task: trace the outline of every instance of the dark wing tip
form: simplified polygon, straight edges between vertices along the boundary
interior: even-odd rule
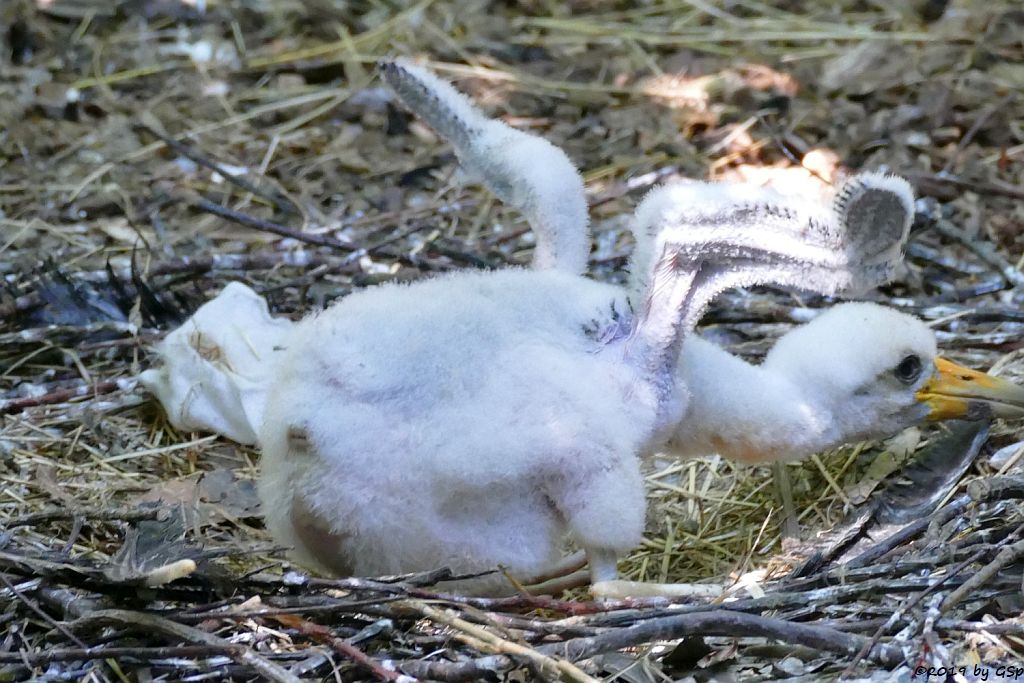
[[[393,88],[397,89],[400,84],[408,77],[408,73],[399,61],[392,59],[382,59],[377,61],[376,66],[378,72],[384,81]]]
[[[914,214],[914,198],[910,184],[902,178],[888,174],[872,172],[855,175],[846,182],[835,195],[833,207],[836,217],[844,228],[852,248],[856,249],[868,259],[899,251],[907,239]]]

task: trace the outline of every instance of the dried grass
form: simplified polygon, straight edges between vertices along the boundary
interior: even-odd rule
[[[368,283],[450,269],[527,262],[532,244],[519,216],[455,178],[453,158],[427,130],[384,105],[372,77],[374,60],[392,54],[422,56],[486,105],[562,145],[586,173],[595,215],[595,276],[617,281],[629,247],[622,218],[650,185],[677,175],[730,177],[765,168],[793,169],[811,149],[831,149],[850,167],[886,165],[913,178],[920,194],[942,204],[944,228],[915,234],[905,275],[876,297],[933,319],[943,347],[968,364],[1022,376],[1019,264],[1024,263],[1023,165],[1020,18],[1013,2],[958,2],[941,21],[926,24],[907,3],[804,4],[658,1],[591,6],[529,1],[516,6],[422,0],[398,12],[381,3],[211,1],[205,17],[174,1],[121,4],[117,15],[95,0],[4,3],[8,42],[0,62],[0,299],[0,494],[5,640],[0,678],[16,679],[45,672],[101,680],[144,679],[144,670],[175,680],[197,676],[203,662],[229,677],[368,676],[355,644],[377,658],[420,662],[404,670],[419,677],[454,677],[452,671],[428,670],[423,656],[435,648],[454,661],[490,655],[478,673],[522,664],[525,678],[604,676],[626,665],[612,657],[582,657],[581,670],[545,650],[537,634],[606,635],[614,624],[655,623],[657,605],[571,606],[576,603],[467,604],[447,598],[434,602],[460,611],[447,617],[406,603],[422,589],[307,584],[298,592],[277,577],[282,561],[243,495],[198,488],[196,473],[228,472],[238,492],[257,475],[258,453],[217,438],[177,433],[132,382],[161,326],[136,309],[126,323],[41,326],[37,273],[45,258],[102,289],[107,265],[127,279],[133,258],[156,291],[178,291],[180,308],[193,307],[229,280],[242,279],[266,294],[279,313],[297,316]],[[750,595],[783,595],[791,584],[772,583],[826,542],[816,536],[853,513],[850,497],[880,450],[875,445],[851,447],[785,468],[791,482],[793,515],[784,512],[769,468],[742,468],[714,458],[656,464],[650,476],[649,529],[644,543],[620,565],[627,577],[655,581],[745,580]],[[1020,582],[1017,556],[945,630],[927,622],[927,580],[892,589],[864,590],[852,601],[806,596],[804,617],[795,606],[751,611],[847,629],[876,625],[901,607],[912,657],[928,632],[940,636],[923,662],[939,662],[945,646],[955,661],[993,663],[1021,652],[1020,627],[991,595],[991,586]],[[128,512],[158,496],[189,508],[187,538],[229,558],[201,557],[199,577],[176,593],[109,584],[73,567],[120,565]],[[1001,502],[913,550],[937,577],[973,571],[1014,542],[1020,506]],[[761,291],[728,296],[708,315],[708,329],[737,351],[756,358],[800,316],[790,295]],[[778,650],[731,649],[727,639],[712,639],[707,671],[772,679]],[[693,671],[697,661],[663,643],[630,651],[630,681]],[[202,208],[203,202],[352,247],[332,250],[235,224]],[[856,660],[864,673],[889,660],[878,656],[800,656],[803,675],[832,677]],[[39,653],[73,646],[65,627],[90,644],[120,644],[134,652],[51,663]],[[330,625],[333,636],[315,633],[307,621],[277,621],[242,601],[254,595],[281,609],[310,606],[303,616]],[[936,543],[964,544],[970,533],[982,534],[978,554],[940,556]],[[996,448],[1023,440],[1020,427],[999,424],[989,440]],[[986,635],[960,642],[983,613],[1000,622]],[[258,616],[214,618],[222,595],[225,607]],[[682,635],[677,624],[633,645]],[[247,185],[203,165],[204,158],[236,173]],[[794,515],[803,541],[783,540]],[[190,154],[172,149],[153,133],[187,144]],[[883,562],[894,582],[911,575]],[[211,620],[186,628],[190,611]],[[966,479],[992,474],[980,463]],[[171,642],[173,652],[142,651]],[[352,638],[373,626],[378,636]],[[597,609],[588,619],[565,615]]]

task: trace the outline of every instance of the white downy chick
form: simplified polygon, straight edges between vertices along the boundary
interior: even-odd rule
[[[521,577],[540,573],[557,560],[566,531],[587,552],[594,581],[615,579],[615,556],[639,542],[646,506],[639,459],[664,440],[683,415],[689,395],[675,373],[681,342],[713,294],[734,282],[782,282],[828,294],[862,287],[888,268],[906,233],[902,220],[851,224],[866,208],[890,201],[890,192],[856,180],[833,209],[795,203],[764,205],[760,188],[743,188],[744,205],[726,213],[665,202],[658,213],[642,205],[636,231],[656,236],[639,313],[631,314],[623,291],[559,269],[460,272],[408,285],[386,285],[358,292],[297,326],[276,369],[259,438],[265,454],[260,488],[270,528],[278,540],[294,546],[301,559],[339,574],[380,575],[449,566],[457,572],[482,571],[502,564]],[[384,65],[389,82],[409,71]]]
[[[358,293],[302,324],[286,340],[264,417],[245,410],[264,447],[263,496],[271,529],[279,541],[296,546],[300,558],[336,573],[377,574],[447,566],[471,572],[504,564],[521,576],[541,572],[556,558],[567,529],[588,551],[595,580],[615,577],[614,554],[634,545],[643,523],[644,502],[637,458],[665,439],[682,418],[689,395],[675,377],[680,343],[715,292],[736,284],[778,282],[829,293],[867,287],[885,276],[898,258],[907,227],[904,214],[892,215],[905,202],[888,187],[869,178],[851,181],[832,208],[777,197],[761,188],[704,186],[739,198],[736,204],[699,202],[700,195],[657,190],[638,210],[637,242],[655,244],[639,315],[632,315],[623,290],[570,275],[578,268],[562,266],[560,254],[579,253],[586,236],[550,239],[576,245],[541,264],[548,272],[458,273],[407,287],[390,285]],[[581,230],[578,218],[545,222],[542,216],[560,211],[550,195],[514,191],[514,201],[533,204],[535,230]],[[501,180],[513,186],[530,170],[521,164],[502,167]],[[417,78],[404,68],[391,67],[391,76]],[[448,108],[470,119],[463,106]]]

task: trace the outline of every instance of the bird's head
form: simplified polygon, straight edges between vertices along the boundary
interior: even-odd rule
[[[937,355],[936,341],[933,332],[918,319],[885,307],[868,303],[850,303],[836,306],[802,327],[782,337],[765,359],[765,367],[784,374],[806,390],[807,400],[828,408],[844,441],[886,437],[907,427],[927,420],[1003,418],[1024,418],[1024,388],[1005,380],[963,367]]]

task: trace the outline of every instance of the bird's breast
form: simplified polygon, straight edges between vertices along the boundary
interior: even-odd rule
[[[711,451],[732,460],[752,465],[774,462],[784,459],[784,454],[779,449],[756,444],[746,439],[740,438],[728,438],[718,435],[714,435],[709,439]]]

